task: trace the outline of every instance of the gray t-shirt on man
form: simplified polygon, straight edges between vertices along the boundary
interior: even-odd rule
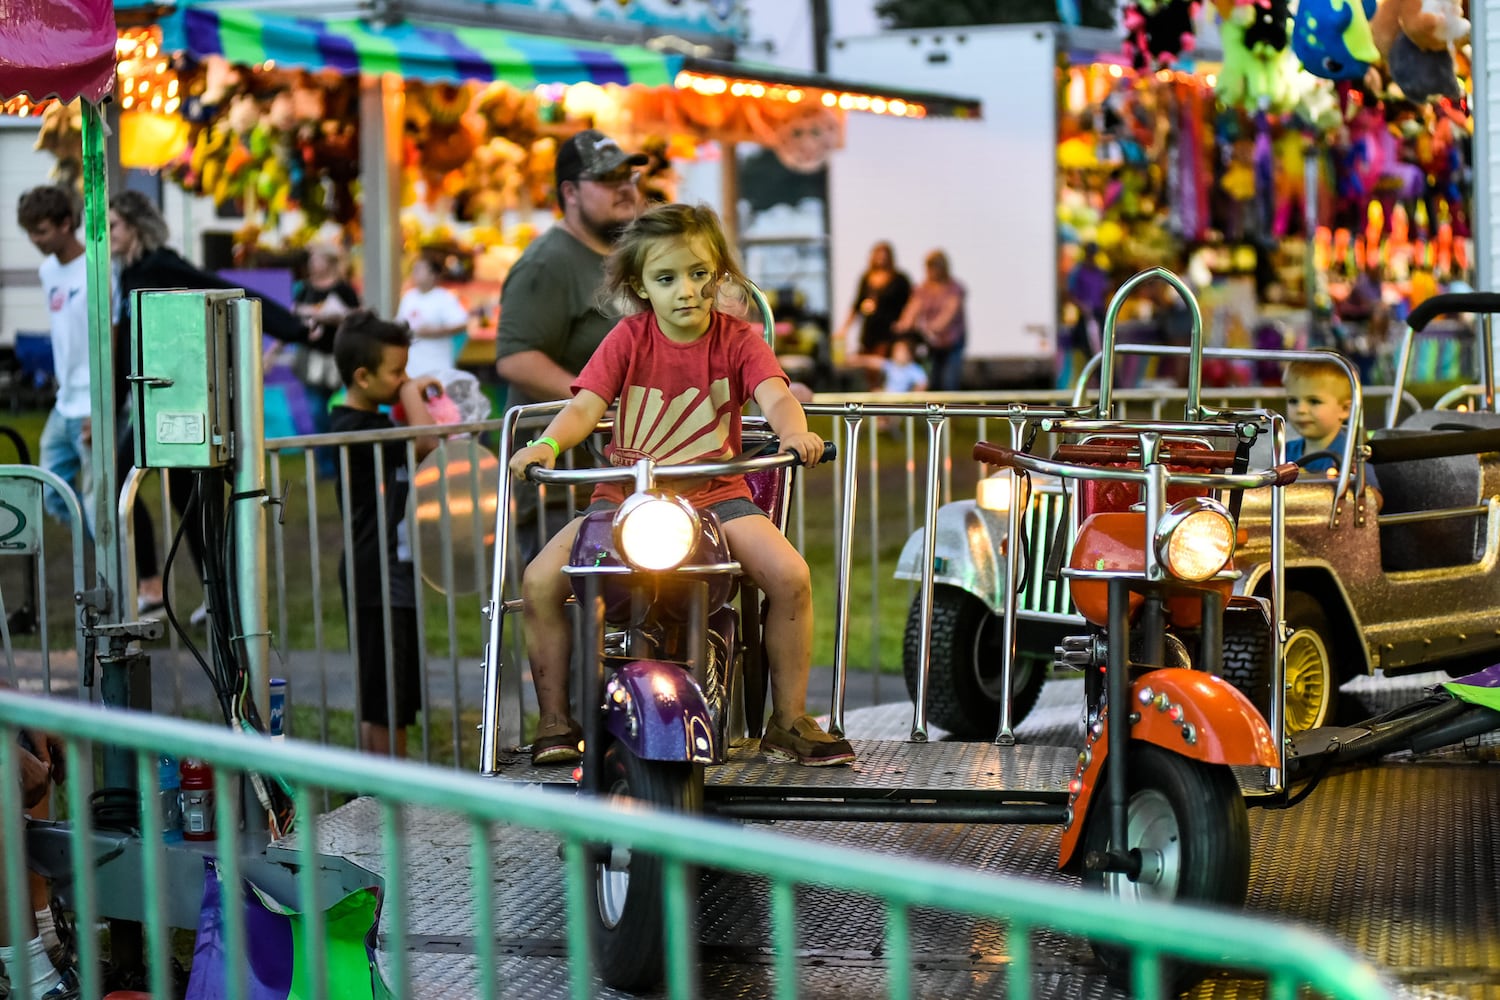
[[[557,224],[531,242],[510,271],[502,288],[501,312],[497,333],[497,359],[532,349],[541,352],[567,371],[579,373],[617,321],[597,309],[598,291],[603,279],[604,259]],[[519,481],[512,486],[518,505],[517,527],[523,560],[529,563],[546,539],[568,521],[567,492],[554,487],[550,492],[545,517],[538,519],[537,486]],[[507,408],[535,401],[520,386],[508,385]],[[574,450],[573,461],[578,467],[593,464],[582,448]],[[586,492],[574,502],[587,504]]]
[[[497,358],[525,351],[538,350],[567,371],[579,373],[617,320],[604,314],[595,306],[605,259],[558,225],[535,238],[509,272],[502,289],[501,310],[497,335]],[[506,406],[535,402],[518,386],[510,385]]]

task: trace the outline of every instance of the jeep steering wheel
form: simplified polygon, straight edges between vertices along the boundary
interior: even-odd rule
[[[1327,449],[1323,449],[1312,453],[1306,454],[1295,460],[1295,464],[1300,468],[1307,468],[1311,462],[1327,459],[1332,461],[1336,470],[1343,457],[1342,454]]]

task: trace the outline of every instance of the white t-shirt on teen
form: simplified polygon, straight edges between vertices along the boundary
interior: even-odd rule
[[[91,413],[87,276],[86,256],[82,254],[67,264],[60,263],[55,255],[49,255],[39,267],[40,280],[47,298],[54,365],[58,387],[54,406],[59,415],[66,418],[88,417]]]
[[[426,293],[412,287],[403,294],[397,309],[397,318],[406,322],[413,331],[423,327],[449,327],[468,324],[468,312],[453,293],[441,287],[435,287]],[[413,336],[406,369],[408,376],[415,377],[454,367],[457,334],[443,337],[425,337]]]

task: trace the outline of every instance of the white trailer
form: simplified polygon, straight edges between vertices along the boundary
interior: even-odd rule
[[[921,280],[923,256],[936,247],[947,251],[954,274],[968,289],[969,358],[975,361],[1028,360],[1028,367],[1052,356],[1058,312],[1055,149],[1057,140],[1056,75],[1063,28],[1036,24],[891,31],[872,36],[834,40],[829,53],[829,73],[839,78],[976,98],[982,102],[982,120],[928,119],[917,121],[873,115],[848,116],[845,148],[829,164],[834,325],[846,315],[873,242],[888,240],[895,246],[898,265],[916,281]]]

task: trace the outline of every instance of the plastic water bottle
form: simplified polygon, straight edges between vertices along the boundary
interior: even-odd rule
[[[159,797],[164,841],[170,843],[183,841],[179,770],[178,760],[170,755],[160,755],[159,760]]]
[[[214,839],[214,798],[212,770],[206,762],[194,759],[184,759],[181,764],[180,775],[182,807],[182,837],[193,842]]]
[[[285,678],[271,678],[269,682],[269,714],[268,727],[270,739],[275,742],[284,740],[286,732],[286,716],[288,685]]]

